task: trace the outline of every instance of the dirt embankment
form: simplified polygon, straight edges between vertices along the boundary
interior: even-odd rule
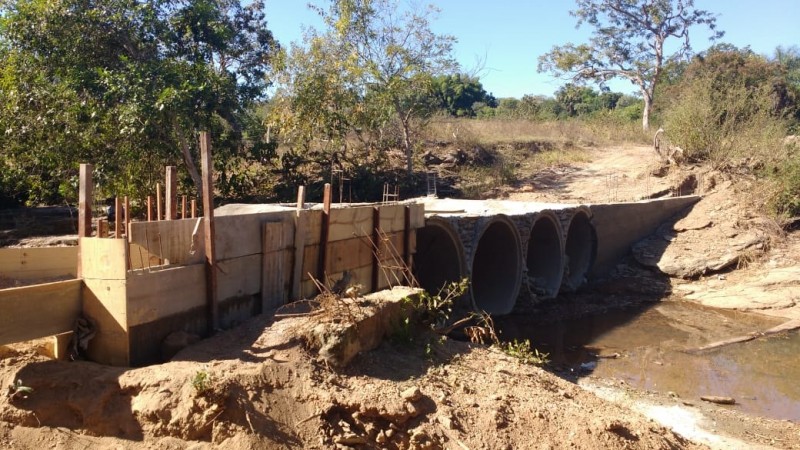
[[[35,390],[25,398],[0,398],[0,446],[11,448],[75,448],[98,447],[145,448],[365,448],[468,449],[557,448],[662,449],[698,447],[640,415],[606,401],[539,368],[522,363],[494,349],[421,335],[415,344],[385,343],[377,350],[359,355],[348,368],[338,372],[318,362],[295,336],[302,318],[271,323],[260,317],[181,352],[172,363],[137,369],[118,369],[82,362],[72,363],[51,361],[25,353],[7,352],[0,361],[0,378],[6,386],[16,379]]]
[[[703,448],[703,441],[716,448],[791,448],[800,436],[797,424],[751,418],[706,406],[702,413],[716,421],[713,430],[681,436],[657,422],[674,401],[665,394],[643,393],[606,379],[584,387],[490,348],[420,334],[411,345],[391,341],[358,356],[346,369],[332,369],[307,350],[296,331],[307,318],[286,319],[276,323],[259,316],[241,326],[183,350],[171,363],[136,369],[111,368],[84,362],[57,362],[37,355],[31,345],[0,349],[0,381],[6,394],[0,396],[0,447],[26,449],[55,448],[196,449],[305,448],[528,449],[565,448],[652,449]],[[795,317],[799,307],[781,297],[798,298],[795,271],[800,265],[796,235],[782,236],[750,209],[740,209],[741,187],[731,180],[700,168],[672,169],[657,167],[647,147],[589,150],[591,162],[524,175],[509,198],[519,200],[590,202],[629,200],[677,191],[707,194],[691,214],[661,229],[652,239],[638,246],[629,265],[617,268],[621,279],[664,283],[664,288],[709,305],[757,310],[784,317]],[[735,291],[742,286],[756,294],[747,304]],[[4,388],[18,381],[33,392]],[[681,430],[672,413],[664,423]],[[736,433],[744,422],[752,434]],[[763,291],[774,292],[773,300],[764,300]],[[603,292],[615,291],[612,279]],[[733,435],[735,439],[717,439],[721,435]]]

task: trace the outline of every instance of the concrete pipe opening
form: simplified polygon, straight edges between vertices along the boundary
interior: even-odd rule
[[[447,221],[437,217],[427,218],[425,227],[417,230],[416,242],[416,249],[413,272],[421,287],[432,294],[436,294],[447,283],[454,281],[459,281],[466,275],[465,262],[463,246],[457,233]]]
[[[522,259],[520,239],[516,227],[506,216],[499,215],[493,217],[483,228],[477,238],[471,264],[471,296],[475,309],[498,315],[507,314],[511,312],[518,296],[521,284],[521,275]]]
[[[566,291],[573,291],[577,289],[586,281],[586,277],[596,256],[597,244],[596,232],[587,212],[580,210],[573,215],[568,228],[565,245],[565,254],[567,259],[563,287]]]
[[[552,298],[557,295],[562,282],[563,272],[562,235],[558,220],[554,215],[544,213],[537,216],[531,229],[527,250],[526,264],[527,268],[527,282],[531,292],[540,298]]]

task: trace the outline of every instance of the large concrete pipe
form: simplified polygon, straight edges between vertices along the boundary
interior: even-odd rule
[[[587,275],[594,261],[597,251],[597,236],[594,226],[591,222],[590,213],[584,208],[580,208],[575,211],[570,220],[565,241],[565,255],[566,259],[565,271],[562,289],[566,291],[573,291],[579,288],[586,280]]]
[[[417,241],[413,272],[421,287],[430,293],[435,294],[447,283],[461,280],[466,274],[466,266],[463,246],[457,232],[447,220],[439,217],[428,217],[425,227],[417,230],[416,241]]]
[[[527,284],[530,292],[538,298],[552,298],[557,295],[562,282],[564,270],[562,247],[563,249],[563,237],[559,220],[553,212],[545,211],[534,216],[527,247],[526,257],[527,277]]]
[[[511,312],[519,294],[521,284],[522,252],[519,234],[515,225],[507,216],[499,214],[489,217],[477,231],[470,264],[471,270],[471,287],[470,292],[474,308],[492,314],[507,314]]]

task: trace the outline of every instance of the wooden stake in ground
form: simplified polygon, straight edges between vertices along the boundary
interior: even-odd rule
[[[326,269],[327,247],[329,234],[330,222],[331,192],[331,184],[327,182],[324,186],[323,203],[323,211],[318,262],[317,275],[319,280],[326,280]]]
[[[175,166],[166,166],[165,185],[166,185],[165,208],[165,220],[175,220],[177,217],[177,170]]]
[[[211,149],[211,141],[209,133],[204,131],[200,133],[201,164],[202,168],[204,225],[207,286],[207,306],[208,328],[209,334],[213,334],[219,327],[215,246],[215,242],[213,188]]]
[[[156,221],[162,220],[163,216],[161,184],[157,182],[156,187]]]
[[[292,287],[290,296],[291,300],[299,300],[301,297],[302,273],[305,244],[306,216],[304,212],[305,196],[305,186],[300,186],[298,189],[296,214],[295,219],[294,252],[292,279]]]
[[[187,196],[182,194],[181,199],[181,219],[186,219],[187,217]]]
[[[114,228],[115,238],[118,239],[121,237],[121,227],[122,223],[123,215],[121,211],[121,202],[119,197],[114,197],[114,217],[115,215],[114,224]]]
[[[196,218],[197,212],[197,203],[196,199],[192,199],[191,202],[191,217],[192,219]]]
[[[79,212],[78,237],[91,237],[92,231],[92,219],[93,185],[92,175],[93,167],[91,164],[80,164],[79,179]]]
[[[124,199],[123,214],[124,212],[124,225],[125,223],[124,231],[126,236],[130,238],[129,228],[130,230],[130,215],[129,213],[130,209],[130,205],[128,196],[125,196]]]
[[[148,195],[146,203],[147,203],[147,222],[151,222],[153,218],[153,200],[152,196]]]

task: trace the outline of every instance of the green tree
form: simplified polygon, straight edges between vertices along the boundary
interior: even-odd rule
[[[693,0],[576,0],[577,9],[570,13],[578,20],[578,27],[585,23],[594,28],[588,44],[575,45],[571,43],[555,47],[548,53],[539,57],[538,71],[551,72],[559,76],[569,74],[574,82],[592,81],[602,83],[612,78],[624,78],[636,85],[640,90],[644,103],[642,122],[643,129],[647,130],[655,92],[664,64],[686,58],[691,52],[689,29],[696,25],[704,25],[713,31],[716,27],[716,17],[708,11],[696,9]],[[664,50],[664,44],[671,37],[682,41],[675,52],[667,55]],[[713,33],[713,40],[722,36],[722,31]]]
[[[135,195],[151,185],[161,166],[181,161],[185,176],[199,189],[194,131],[209,128],[215,136],[215,165],[220,175],[219,185],[224,191],[241,185],[236,172],[242,159],[260,159],[272,150],[261,138],[264,130],[254,113],[256,105],[264,99],[268,82],[265,76],[277,44],[266,27],[263,5],[259,0],[243,7],[238,0],[219,0],[142,2],[135,0],[1,0],[0,5],[0,93],[7,101],[0,105],[0,156],[5,167],[32,173],[30,202],[53,201],[64,196],[75,178],[78,161],[94,161],[98,180],[106,190]]]
[[[434,77],[432,87],[432,93],[436,98],[437,106],[445,111],[449,114],[456,117],[474,117],[480,108],[476,109],[472,107],[477,103],[484,107],[493,108],[497,107],[497,100],[489,93],[484,89],[478,78],[463,74],[452,74]]]
[[[432,6],[420,9],[414,8],[402,10],[396,0],[332,0],[331,7],[326,11],[319,9],[330,30],[329,37],[340,43],[347,58],[348,70],[359,78],[361,93],[377,109],[382,107],[392,111],[402,130],[402,142],[406,157],[406,169],[411,174],[414,148],[413,137],[415,121],[426,118],[433,112],[430,92],[433,76],[454,71],[458,66],[451,54],[455,38],[448,35],[438,35],[431,30],[430,21],[439,11]]]

